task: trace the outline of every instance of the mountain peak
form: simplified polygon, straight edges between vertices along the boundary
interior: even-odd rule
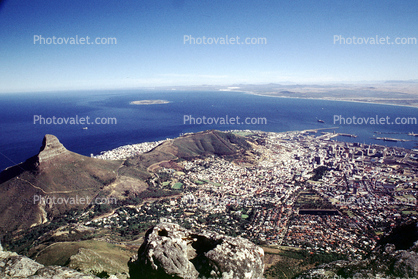
[[[43,139],[42,146],[38,155],[39,161],[39,163],[50,160],[51,159],[57,156],[68,152],[68,151],[60,142],[56,136],[50,134],[46,134]]]

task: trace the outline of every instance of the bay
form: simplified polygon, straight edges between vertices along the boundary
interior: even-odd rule
[[[361,103],[305,99],[279,98],[261,96],[238,92],[154,90],[116,90],[114,91],[79,91],[0,94],[0,170],[23,161],[39,152],[44,134],[52,134],[58,137],[67,149],[88,156],[124,145],[177,137],[183,133],[215,129],[222,130],[258,130],[276,132],[339,127],[328,131],[341,133],[356,134],[357,138],[337,137],[336,140],[412,148],[416,146],[418,137],[407,136],[409,132],[418,133],[418,125],[413,120],[417,120],[418,108]],[[34,123],[36,117],[63,119],[79,118],[88,116],[92,122],[96,118],[109,120],[116,119],[116,124],[69,125],[71,124],[53,125]],[[356,125],[347,123],[355,117],[364,119],[381,118],[389,119],[389,123],[394,122],[398,116],[400,121],[410,121],[410,124],[401,125],[391,124],[369,124]],[[169,104],[131,105],[130,102],[137,100],[168,100]],[[376,136],[412,140],[408,142],[392,142],[375,140]],[[238,118],[240,122],[251,121],[255,124],[231,124],[231,118]],[[335,121],[335,117],[345,118],[346,123]],[[227,117],[229,124],[222,124]],[[196,121],[184,121],[192,118]]]

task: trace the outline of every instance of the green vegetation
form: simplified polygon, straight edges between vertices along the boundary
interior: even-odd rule
[[[8,233],[4,235],[1,242],[8,250],[17,252],[18,254],[28,255],[30,249],[35,246],[36,243],[49,232],[57,229],[62,226],[70,224],[74,224],[78,222],[79,217],[82,212],[73,210],[51,220],[51,222],[34,227],[20,233],[21,234],[16,234]],[[83,235],[74,233],[71,237],[75,239],[78,239]],[[55,241],[53,238],[51,241]]]
[[[347,210],[345,211],[350,218],[355,216],[355,215],[351,210]]]
[[[196,180],[198,181],[194,181],[195,184],[200,185],[206,184],[206,182],[204,181]]]
[[[157,176],[157,180],[156,178],[155,181],[157,184],[161,184],[163,186],[168,186],[171,182],[171,175],[167,172],[163,171],[159,171]],[[150,184],[149,182],[148,184]]]
[[[170,188],[177,190],[179,190],[183,188],[183,183],[179,182],[177,182]]]
[[[407,215],[418,215],[418,212],[416,211],[402,211],[402,214]]]
[[[265,256],[267,259],[273,257],[277,261],[268,268],[267,268],[264,274],[268,279],[277,278],[292,278],[296,276],[306,270],[315,266],[322,264],[327,263],[338,260],[345,259],[344,257],[339,254],[335,253],[315,253],[300,249],[265,249]]]
[[[141,203],[145,200],[149,198],[158,198],[167,197],[171,196],[176,195],[182,192],[181,190],[172,189],[166,188],[163,189],[155,187],[148,187],[146,190],[138,194],[134,197],[127,198],[127,199],[119,203],[119,207],[121,205],[136,205]]]
[[[233,133],[231,134],[237,135],[243,137],[251,136],[254,135],[254,132],[250,131],[234,131],[230,133]]]

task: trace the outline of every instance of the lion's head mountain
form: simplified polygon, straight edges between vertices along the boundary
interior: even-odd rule
[[[15,166],[6,169],[0,175],[0,194],[2,198],[0,202],[0,233],[22,229],[26,229],[47,222],[49,218],[58,216],[69,210],[84,208],[92,205],[87,203],[87,198],[91,201],[113,198],[121,201],[126,198],[126,193],[133,196],[147,190],[146,180],[150,179],[153,169],[161,163],[184,159],[210,155],[236,157],[241,156],[250,148],[250,144],[243,139],[234,135],[217,131],[209,131],[185,136],[165,142],[147,153],[126,160],[108,161],[83,156],[67,150],[59,141],[57,137],[47,134],[44,138],[38,154]],[[80,197],[84,197],[86,202],[80,202]],[[74,202],[78,197],[78,203]]]

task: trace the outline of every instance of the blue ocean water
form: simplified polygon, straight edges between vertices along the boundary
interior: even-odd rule
[[[418,137],[407,136],[408,131],[418,133],[418,125],[414,123],[407,125],[374,125],[368,124],[358,125],[339,123],[334,123],[334,114],[346,118],[374,118],[389,117],[390,121],[394,121],[396,117],[418,119],[418,108],[334,101],[266,97],[237,92],[130,90],[119,90],[117,91],[88,91],[44,93],[26,93],[0,94],[0,170],[23,161],[39,152],[44,134],[52,134],[58,137],[67,149],[88,156],[123,145],[176,137],[182,133],[216,129],[222,130],[245,129],[279,132],[286,131],[338,127],[335,132],[355,134],[357,138],[338,137],[337,140],[414,148],[417,144]],[[110,117],[118,119],[116,124],[100,125],[89,125],[87,130],[82,128],[87,125],[57,125],[33,124],[36,116],[51,118],[89,117],[91,121],[97,117],[104,118]],[[209,125],[184,123],[185,114],[196,119],[205,117],[215,119],[239,117],[241,122],[246,118],[265,118],[268,124],[248,125],[225,125],[215,124]],[[131,100],[160,99],[171,101],[167,104],[141,105],[130,105]],[[408,142],[385,142],[374,139],[378,136],[412,140]],[[319,118],[326,123],[318,122]]]

